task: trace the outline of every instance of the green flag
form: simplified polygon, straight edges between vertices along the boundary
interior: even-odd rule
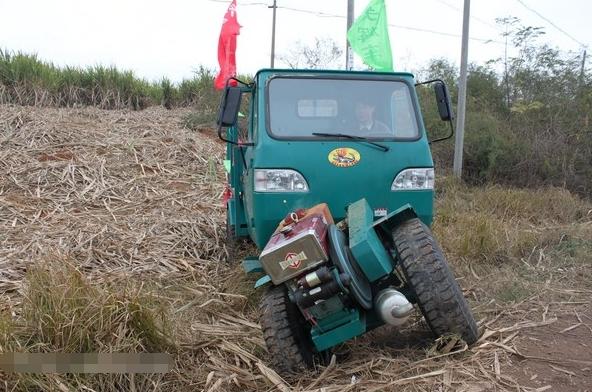
[[[365,64],[371,67],[377,71],[393,71],[393,63],[387,23],[385,0],[371,0],[367,7],[360,16],[356,19],[348,32],[347,36],[352,49],[361,57]]]

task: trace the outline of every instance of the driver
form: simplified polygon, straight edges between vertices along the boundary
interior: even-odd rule
[[[367,100],[359,100],[356,104],[355,110],[356,118],[358,122],[357,132],[358,132],[360,136],[389,136],[391,132],[388,126],[384,123],[375,119],[375,105]]]

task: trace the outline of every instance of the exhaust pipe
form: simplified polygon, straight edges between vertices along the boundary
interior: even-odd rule
[[[380,291],[375,298],[375,309],[385,323],[390,325],[399,326],[403,325],[407,320],[413,311],[413,306],[402,293],[392,288],[388,288]]]

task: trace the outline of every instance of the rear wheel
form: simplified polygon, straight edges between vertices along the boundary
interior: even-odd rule
[[[393,240],[400,262],[400,266],[407,282],[415,294],[418,305],[433,333],[439,336],[450,334],[456,334],[462,337],[465,342],[472,344],[477,340],[479,335],[477,326],[468,304],[440,248],[429,229],[419,219],[415,218],[404,222],[393,230]]]
[[[315,354],[313,344],[310,337],[310,327],[295,304],[289,300],[287,289],[284,285],[271,287],[262,298],[260,306],[260,323],[262,327],[264,337],[271,359],[274,368],[283,374],[296,373],[313,366]]]

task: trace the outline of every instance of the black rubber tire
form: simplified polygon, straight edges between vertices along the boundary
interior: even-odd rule
[[[417,218],[413,218],[402,223],[393,230],[393,240],[399,259],[399,265],[410,288],[414,293],[419,307],[429,327],[435,335],[440,336],[455,334],[461,336],[466,343],[473,344],[479,337],[478,329],[470,308],[439,246],[428,227]]]
[[[293,374],[314,366],[315,353],[310,336],[310,328],[297,307],[289,299],[287,289],[284,285],[271,287],[262,297],[260,305],[260,322],[268,351],[270,356],[272,367],[282,374]]]

